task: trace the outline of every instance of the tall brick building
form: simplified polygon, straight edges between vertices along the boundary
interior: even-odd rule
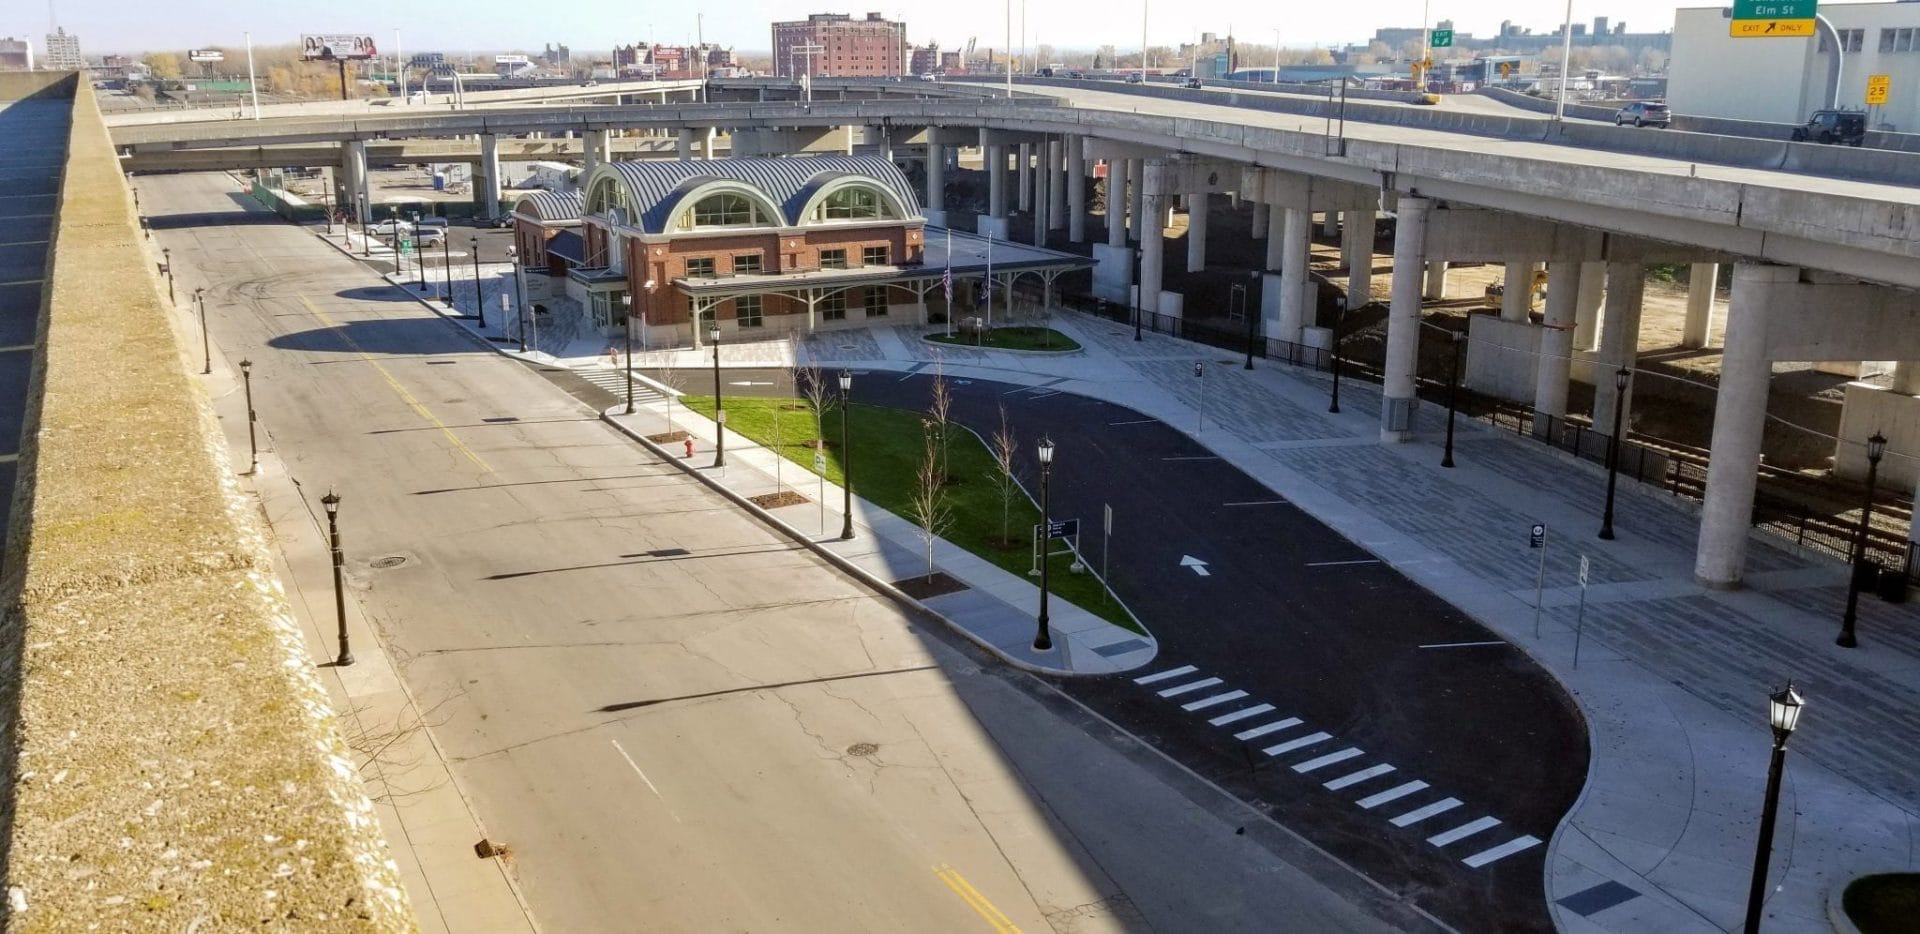
[[[825,77],[892,76],[907,74],[908,54],[904,23],[889,21],[880,13],[868,13],[864,19],[856,20],[847,14],[812,14],[804,21],[777,22],[771,25],[775,74],[784,77],[796,77],[803,74]]]

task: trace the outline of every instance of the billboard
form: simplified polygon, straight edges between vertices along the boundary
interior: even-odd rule
[[[194,49],[188,51],[188,61],[199,63],[216,63],[224,61],[224,53],[216,49]]]
[[[345,34],[302,34],[303,58],[310,60],[361,60],[375,58],[379,53],[374,39],[368,35]]]

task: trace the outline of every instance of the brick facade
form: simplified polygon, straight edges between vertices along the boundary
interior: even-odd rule
[[[826,77],[897,76],[906,73],[909,52],[905,37],[905,23],[886,20],[880,13],[868,13],[864,19],[856,20],[845,14],[813,14],[803,21],[778,22],[771,25],[775,74],[782,77],[794,77],[804,74]],[[808,46],[821,47],[812,54],[798,50]]]

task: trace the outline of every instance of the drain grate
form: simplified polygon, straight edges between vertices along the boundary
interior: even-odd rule
[[[370,566],[375,569],[389,569],[401,566],[407,563],[408,559],[404,556],[393,555],[377,558],[370,562]]]
[[[863,757],[876,755],[879,750],[879,745],[869,742],[859,742],[848,747],[846,751],[848,755]]]

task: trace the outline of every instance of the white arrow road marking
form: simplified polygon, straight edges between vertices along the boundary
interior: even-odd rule
[[[1198,575],[1202,577],[1210,576],[1210,572],[1207,568],[1207,562],[1189,555],[1183,555],[1179,565],[1190,568]]]

